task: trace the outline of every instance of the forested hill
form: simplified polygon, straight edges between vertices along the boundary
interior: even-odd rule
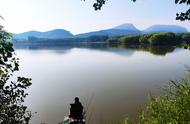
[[[81,34],[74,35],[69,31],[62,29],[57,29],[44,32],[34,31],[30,31],[17,34],[13,34],[14,38],[14,39],[21,40],[29,40],[27,39],[33,37],[37,38],[52,39],[57,39],[74,38],[85,38],[93,36],[114,36],[131,35],[135,35],[151,33],[156,32],[165,32],[182,33],[186,33],[188,32],[186,28],[180,26],[174,25],[154,25],[144,30],[140,30],[136,28],[133,24],[127,24],[129,23],[125,24],[124,24],[111,28],[98,31],[89,32]]]
[[[142,31],[145,33],[149,33],[160,32],[166,32],[181,33],[185,33],[189,31],[185,28],[180,26],[174,25],[154,25]]]
[[[72,35],[69,31],[62,29],[56,29],[52,30],[44,32],[34,31],[30,31],[18,34],[13,34],[14,38],[17,39],[21,39],[25,40],[29,38],[30,37],[43,38],[54,39],[58,39],[69,38],[73,37],[73,33]]]

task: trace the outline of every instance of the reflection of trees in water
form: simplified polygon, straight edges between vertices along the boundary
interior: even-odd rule
[[[144,51],[149,52],[155,55],[159,55],[164,56],[168,53],[170,53],[174,51],[176,47],[174,46],[157,46],[143,45],[129,45],[125,46],[127,45],[125,45],[113,44],[109,46],[111,47],[122,48],[127,49],[131,49],[139,51]]]
[[[171,46],[146,46],[139,48],[142,50],[148,51],[153,54],[156,55],[163,55],[164,56],[168,53],[170,53],[174,51],[175,49],[175,47]]]
[[[83,42],[85,43],[80,42],[78,43],[52,43],[53,44],[47,43],[15,43],[14,46],[16,49],[26,49],[37,50],[39,49],[40,50],[42,49],[47,50],[45,49],[50,50],[61,50],[75,48],[92,48],[97,49],[106,48],[108,47],[106,43],[89,43]]]
[[[67,51],[73,48],[88,48],[92,49],[103,50],[107,51],[114,52],[113,49],[108,49],[111,48],[118,48],[123,51],[124,50],[128,50],[135,51],[133,50],[140,51],[144,51],[149,52],[155,55],[159,55],[164,56],[168,53],[170,53],[174,51],[176,47],[172,46],[155,46],[137,45],[122,45],[117,43],[113,44],[101,43],[66,43],[62,44],[15,44],[15,48],[18,49],[22,49],[39,50],[54,50],[60,53],[60,50],[65,51]],[[115,51],[118,52],[118,50]]]

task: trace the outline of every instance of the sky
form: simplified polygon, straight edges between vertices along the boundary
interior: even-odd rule
[[[0,24],[4,26],[7,31],[14,33],[19,33],[32,30],[42,31],[46,31],[56,29],[64,29],[69,31],[74,34],[84,33],[87,32],[105,29],[114,27],[118,25],[126,23],[130,23],[134,24],[137,28],[141,30],[145,29],[150,26],[156,24],[169,24],[180,25],[186,28],[190,31],[190,21],[183,22],[174,20],[177,12],[185,11],[188,7],[183,5],[175,5],[175,0],[138,0],[134,3],[130,0],[108,0],[103,7],[101,11],[95,11],[93,7],[92,7],[94,0],[85,0],[87,1],[79,0],[0,0],[0,15],[6,19],[4,20],[0,20]]]

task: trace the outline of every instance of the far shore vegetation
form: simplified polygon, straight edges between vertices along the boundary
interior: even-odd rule
[[[146,34],[138,35],[120,36],[116,37],[112,37],[107,40],[108,43],[111,44],[115,44],[119,43],[121,45],[141,45],[158,46],[180,46],[186,49],[190,49],[190,33],[177,33],[163,32],[160,32],[156,33]]]
[[[77,37],[58,39],[53,39],[32,37],[28,37],[28,40],[17,40],[15,39],[13,40],[16,45],[35,45],[33,44],[40,45],[47,45],[45,44],[52,45],[60,45],[78,43],[105,43],[110,45],[110,46],[114,45],[119,46],[141,45],[146,46],[175,46],[182,47],[186,49],[190,49],[190,33],[181,33],[161,32],[156,32],[158,33],[143,34],[137,35],[133,35],[115,36],[111,36],[101,35],[93,36],[82,38]]]

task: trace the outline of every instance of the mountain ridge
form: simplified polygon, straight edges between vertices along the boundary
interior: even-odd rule
[[[70,33],[71,32],[64,29],[52,29],[54,30],[44,31],[45,32],[38,31],[32,30],[34,31],[29,31],[17,34],[13,34],[14,38],[17,39],[28,39],[28,37],[32,37],[43,38],[48,38],[50,39],[61,38],[59,39],[64,38],[70,38],[74,36],[74,35]]]
[[[133,24],[129,23],[124,23],[126,24],[122,24],[115,27],[112,29],[120,29],[127,30],[131,30],[138,31],[136,30],[140,31],[140,30],[136,28]]]
[[[158,32],[165,32],[182,33],[187,33],[188,31],[186,28],[178,25],[160,25],[162,24],[157,25],[153,25],[143,30],[140,30],[130,23],[126,23],[114,27],[112,28],[96,31],[89,32],[85,33],[77,34],[75,35],[71,33],[71,32],[64,29],[55,29],[47,31],[42,32],[40,31],[29,31],[21,33],[15,34],[13,34],[15,40],[16,39],[23,39],[27,40],[29,36],[30,37],[42,38],[53,39],[58,39],[71,38],[75,37],[76,38],[85,38],[87,37],[100,35],[105,36],[113,36],[130,35],[135,35],[151,33]]]
[[[167,32],[180,33],[184,33],[189,31],[184,27],[177,25],[166,25],[156,24],[158,25],[153,25],[149,27],[142,31],[145,33],[149,33],[160,32]]]

